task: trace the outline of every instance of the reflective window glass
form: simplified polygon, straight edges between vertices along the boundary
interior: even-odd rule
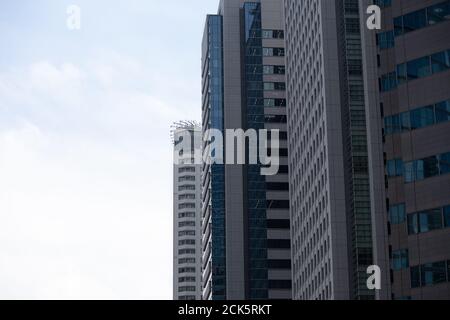
[[[420,266],[410,267],[411,279],[411,288],[417,288],[421,286],[420,279]]]
[[[441,52],[431,55],[432,72],[435,73],[443,71],[450,69],[450,57],[447,51],[443,51],[445,52]]]
[[[412,215],[408,215],[408,234],[410,235],[417,234],[419,233],[418,222],[418,215],[416,214],[410,214]]]
[[[439,157],[439,162],[440,174],[446,174],[450,173],[450,153],[445,153],[447,154],[441,154]]]
[[[422,108],[416,109],[412,111],[411,112],[411,128],[413,129],[417,129],[434,124],[435,123],[434,108],[433,106],[428,106]]]
[[[423,9],[403,16],[403,21],[404,31],[405,33],[420,29],[426,26],[427,24],[426,11],[427,10]]]
[[[436,122],[443,122],[450,121],[450,99],[449,101],[445,101],[437,104],[435,106]]]
[[[408,62],[407,64],[407,68],[408,80],[412,80],[428,76],[431,74],[430,61],[430,57],[428,56],[426,57],[421,58]]]
[[[421,281],[422,285],[431,285],[441,283],[446,281],[446,274],[447,272],[446,267],[446,263],[447,262],[443,261],[442,262],[432,263],[428,263],[421,266]]]
[[[427,9],[428,24],[431,25],[450,19],[450,1],[446,1],[446,2],[432,6]]]
[[[446,227],[450,227],[450,206],[447,206],[443,208],[444,218],[444,226]]]
[[[442,227],[442,220],[441,209],[435,209],[420,213],[419,214],[419,227],[420,233],[427,232],[434,230],[441,229]]]

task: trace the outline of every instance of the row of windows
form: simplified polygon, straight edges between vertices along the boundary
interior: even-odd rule
[[[178,187],[178,190],[181,191],[194,191],[196,190],[196,186],[194,185],[182,185]]]
[[[186,236],[195,236],[195,231],[193,230],[187,230],[183,231],[179,231],[178,235],[179,237]]]
[[[436,156],[432,156],[424,159],[418,160],[413,161],[405,163],[404,167],[405,173],[405,182],[407,183],[424,180],[424,179],[436,176],[450,173],[450,152]]]
[[[450,1],[445,1],[445,2],[410,13],[406,15],[394,18],[394,22],[395,30],[391,30],[377,34],[377,42],[380,49],[387,49],[395,46],[395,37],[403,34],[445,21],[450,20]]]
[[[178,199],[181,200],[195,200],[196,197],[195,194],[182,194],[178,196]]]
[[[195,204],[193,203],[182,203],[184,204],[179,204],[178,207],[180,210],[183,209],[195,209]]]
[[[399,114],[389,116],[384,118],[385,126],[385,134],[393,134],[405,132],[429,126],[436,124],[450,121],[450,99],[433,105],[419,108]]]
[[[267,91],[280,91],[286,90],[286,86],[285,82],[264,82],[264,90]]]
[[[195,181],[195,176],[181,176],[183,177],[179,177],[178,181],[181,182],[191,181]]]
[[[266,208],[269,209],[289,209],[289,200],[267,200],[266,203]]]
[[[411,287],[416,288],[433,285],[450,281],[450,261],[442,261],[439,262],[423,264],[419,266],[411,267],[410,274],[411,272]]]
[[[284,57],[285,55],[285,49],[283,48],[270,48],[264,47],[262,51],[263,52],[263,56],[268,57],[273,57],[271,56],[280,57]]]
[[[194,249],[179,249],[178,252],[179,255],[191,254],[195,254],[196,252],[196,250]]]
[[[263,67],[263,73],[267,75],[275,75],[273,74],[280,75],[284,75],[285,73],[285,66],[279,65],[266,65],[264,66]]]
[[[268,98],[264,99],[264,107],[286,107],[286,99],[279,99]]]
[[[196,215],[195,212],[180,212],[178,215],[178,216],[180,219],[183,218],[195,218]]]
[[[181,264],[187,264],[191,263],[191,264],[195,263],[196,259],[194,258],[180,258],[179,260],[178,258],[178,262],[181,266]]]
[[[448,20],[450,20],[450,1],[446,1],[439,4],[435,5],[401,16],[394,18],[394,25],[395,35],[397,36],[413,31]]]
[[[194,267],[181,267],[178,269],[178,273],[194,273],[196,272],[196,268]]]
[[[399,85],[412,80],[429,76],[450,69],[450,50],[446,50],[435,54],[417,59],[401,64],[397,65],[397,70],[384,75],[380,78],[380,91],[385,92],[395,89]]]
[[[195,172],[195,167],[180,167],[182,168],[178,168],[178,173],[182,173],[191,172],[191,173]]]
[[[382,8],[388,7],[392,5],[392,0],[374,0],[374,4],[378,5],[381,9]]]
[[[180,288],[179,286],[178,292],[194,292],[196,291],[196,287],[194,286],[181,286]]]
[[[195,222],[193,221],[181,221],[183,222],[179,222],[178,226],[181,228],[186,227],[195,227]]]
[[[284,39],[284,30],[262,30],[262,38],[267,39]]]
[[[420,181],[432,177],[450,173],[450,152],[439,155],[429,157],[424,159],[416,160],[404,163],[401,159],[395,159],[387,161],[386,168],[388,177],[395,177],[404,176],[405,183],[410,183],[416,181]]]
[[[450,228],[450,206],[446,206],[446,207],[434,209],[408,215],[408,231],[409,235],[423,233],[435,230],[446,228]]]
[[[196,243],[197,242],[193,239],[185,239],[183,240],[179,240],[178,244],[179,246],[188,245],[195,245]]]
[[[179,283],[191,282],[195,282],[196,281],[196,277],[179,277],[178,280]]]

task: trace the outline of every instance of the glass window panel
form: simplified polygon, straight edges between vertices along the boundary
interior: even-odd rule
[[[431,25],[450,19],[450,2],[446,0],[446,2],[432,6],[427,9],[428,24]]]
[[[394,30],[395,36],[398,36],[403,34],[403,16],[399,16],[401,17],[394,18]]]
[[[439,156],[439,162],[440,174],[446,174],[450,173],[450,153],[446,153]]]
[[[411,116],[409,112],[405,112],[401,114],[400,113],[401,125],[401,132],[408,131],[411,129]]]
[[[422,285],[431,285],[441,283],[446,281],[446,274],[447,272],[446,267],[446,263],[447,262],[443,261],[442,262],[432,263],[425,264],[421,266],[421,281]]]
[[[406,183],[409,183],[415,181],[415,177],[414,162],[409,162],[404,164],[405,180]]]
[[[445,51],[443,52],[437,53],[432,55],[431,57],[432,71],[434,73],[436,73],[450,69],[450,58],[447,52]]]
[[[428,106],[426,107],[421,108],[411,111],[411,127],[412,129],[416,129],[435,124],[434,107],[432,106]]]
[[[444,226],[446,227],[450,227],[450,206],[447,206],[443,208],[444,218]]]
[[[421,286],[420,279],[420,266],[415,266],[410,269],[411,275],[411,288],[417,288]]]
[[[407,81],[407,65],[404,63],[402,64],[397,65],[397,76],[398,84],[401,84]]]
[[[435,176],[439,175],[439,162],[437,157],[433,156],[425,159],[421,162],[419,163],[423,163],[423,174],[424,178],[434,177]]]
[[[419,213],[419,227],[420,233],[427,232],[434,230],[441,229],[442,227],[442,220],[441,209],[436,209],[425,212]]]
[[[385,124],[385,133],[388,134],[388,135],[393,133],[392,124],[392,117],[388,116],[387,118],[386,116],[384,120]]]
[[[395,177],[396,175],[396,171],[395,160],[391,160],[387,161],[387,171],[388,177]]]
[[[396,159],[395,161],[396,171],[396,175],[398,176],[402,176],[403,174],[403,161],[400,159]]]
[[[418,222],[418,215],[416,214],[410,214],[412,215],[408,215],[408,234],[410,235],[417,234],[419,233]]]
[[[407,70],[408,80],[412,80],[428,76],[431,74],[430,61],[430,57],[428,56],[426,57],[421,58],[408,62],[407,65]]]
[[[423,9],[403,16],[403,20],[404,30],[405,33],[420,29],[426,26],[427,24],[426,14],[426,10],[424,9]]]
[[[436,121],[437,122],[445,122],[450,121],[450,101],[445,101],[435,105]]]
[[[395,272],[396,271],[408,268],[409,266],[408,250],[404,249],[401,250],[399,250],[392,253],[392,268]]]

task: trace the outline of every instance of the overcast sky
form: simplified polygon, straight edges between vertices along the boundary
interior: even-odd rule
[[[70,0],[2,0],[0,11],[0,299],[172,299],[172,157],[169,132],[171,123],[181,119],[200,119],[200,51],[205,15],[216,11],[218,1],[214,0]],[[81,7],[81,31],[71,31],[66,27],[67,7],[70,3]]]

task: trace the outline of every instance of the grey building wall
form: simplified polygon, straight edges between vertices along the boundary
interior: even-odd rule
[[[366,269],[374,262],[373,246],[372,213],[368,164],[369,160],[366,131],[364,83],[365,79],[362,73],[362,61],[359,1],[348,0],[340,1],[318,0],[305,2],[292,0],[285,0],[287,62],[288,116],[291,214],[293,250],[293,299],[375,299],[375,292],[368,290],[366,283],[367,278]]]
[[[439,156],[450,151],[448,108],[441,102],[450,100],[450,53],[444,54],[442,61],[436,54],[450,49],[450,2],[438,0],[394,1],[382,10],[382,27],[377,40],[373,32],[365,32],[366,60],[366,73],[374,89],[374,81],[379,82],[379,88],[369,91],[366,98],[370,106],[367,116],[370,121],[370,138],[372,142],[372,177],[375,184],[370,188],[374,198],[378,200],[377,207],[377,250],[384,267],[383,274],[390,274],[389,281],[393,299],[450,299],[449,273],[450,247],[450,231],[445,216],[450,200],[450,182],[445,157]],[[430,57],[421,68],[420,75],[413,69],[419,58]],[[387,73],[393,75],[389,90],[385,89]],[[396,159],[399,171],[392,174],[390,167]],[[416,174],[416,179],[410,180],[411,167]],[[406,79],[402,75],[402,69],[406,66],[407,72]],[[417,170],[421,165],[421,159],[426,159],[422,170]],[[383,38],[391,31],[389,43]],[[401,126],[392,124],[397,119],[401,122]],[[427,107],[425,113],[419,111],[421,107]],[[416,162],[416,170],[408,164]],[[384,242],[381,237],[388,232]],[[419,227],[414,231],[414,223]],[[403,251],[403,259],[398,257]],[[378,65],[374,63],[374,59],[379,61]],[[389,264],[382,262],[390,259]]]
[[[201,200],[201,172],[202,166],[198,164],[194,164],[191,154],[185,154],[179,162],[174,162],[173,181],[173,297],[174,300],[202,300],[202,232],[201,225],[202,221]],[[179,142],[189,136],[192,136],[192,146],[197,149],[201,149],[201,132],[200,128],[193,126],[177,126],[173,133],[174,137],[174,152],[178,152],[180,148]]]

